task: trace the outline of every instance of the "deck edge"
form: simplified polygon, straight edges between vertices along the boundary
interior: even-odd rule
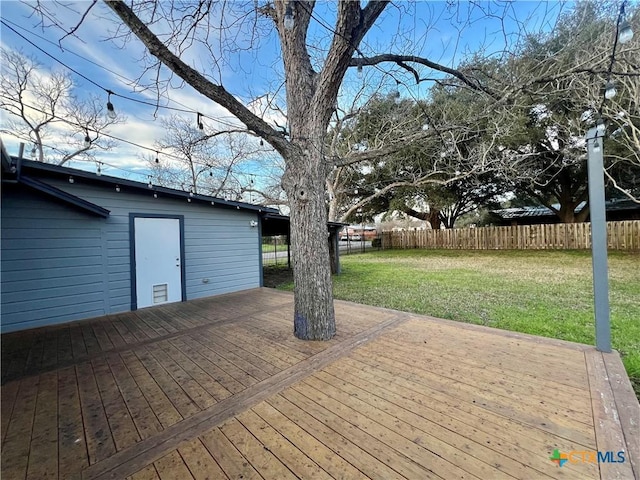
[[[585,361],[588,375],[594,423],[594,427],[598,452],[613,452],[613,459],[617,460],[616,453],[623,450],[629,456],[630,450],[626,441],[622,424],[619,416],[613,390],[607,370],[604,356],[607,355],[592,348],[585,351]],[[607,480],[635,478],[631,461],[626,460],[622,463],[599,462],[600,474],[602,479]]]

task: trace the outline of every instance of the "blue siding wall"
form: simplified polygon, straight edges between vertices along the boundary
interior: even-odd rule
[[[119,193],[110,187],[85,185],[79,180],[72,184],[47,180],[50,184],[110,210],[112,214],[106,219],[98,218],[25,190],[16,191],[15,187],[2,188],[1,330],[5,332],[127,311],[131,304],[129,213],[183,215],[185,231],[185,279],[187,299],[191,299],[257,287],[260,282],[259,251],[259,230],[250,226],[250,220],[258,220],[255,213],[218,208],[207,204],[175,199],[153,198],[151,191],[146,195],[128,192],[123,187]]]

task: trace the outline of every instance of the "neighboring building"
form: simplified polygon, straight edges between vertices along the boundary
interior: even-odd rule
[[[366,226],[352,225],[350,226],[346,226],[342,231],[340,235],[340,240],[343,241],[351,240],[352,241],[370,241],[378,237],[379,235],[376,227]]]
[[[494,223],[498,225],[530,225],[560,223],[560,219],[550,208],[543,206],[526,206],[496,210],[490,211],[495,220]],[[629,200],[622,200],[618,199],[609,201],[605,204],[607,221],[640,220],[640,204]],[[575,213],[580,213],[587,203],[583,202],[575,208]],[[554,208],[560,209],[560,204],[554,204]]]
[[[2,163],[1,267],[1,333],[127,311],[162,303],[181,301],[259,287],[262,283],[261,228],[265,216],[278,214],[274,209],[179,191],[69,168],[8,157],[3,148]]]

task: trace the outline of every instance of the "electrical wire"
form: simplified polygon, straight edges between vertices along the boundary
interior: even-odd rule
[[[10,25],[11,24],[53,45],[57,45],[45,38],[35,34],[15,23],[5,19],[0,19],[2,24],[32,46],[62,66],[110,95],[130,101],[145,105],[183,113],[187,113],[212,120],[228,127],[237,127],[237,125],[224,121],[220,118],[213,118],[192,109],[177,101],[167,98],[167,100],[181,105],[186,108],[180,108],[162,105],[157,103],[138,99],[112,91],[68,65],[23,35]],[[345,36],[335,30],[326,22],[308,9],[306,5],[301,4],[310,16],[323,27],[335,35],[339,35],[351,45],[361,57],[363,53]],[[130,79],[68,49],[68,52],[133,84],[134,82]],[[378,64],[373,67],[383,74],[395,80],[397,85],[403,84],[415,102],[419,103],[417,99],[404,83],[396,79],[393,74],[383,69]],[[101,132],[103,136],[114,139],[151,152],[156,152],[158,150]],[[179,157],[163,152],[162,154],[178,160],[183,160]],[[67,123],[86,129],[86,127],[67,121]],[[32,106],[28,107],[43,113],[48,113]],[[422,111],[426,114],[421,104]],[[58,119],[66,121],[66,119]]]
[[[38,107],[22,102],[23,106],[45,115],[49,115],[56,120],[61,121],[77,128],[81,128],[86,131],[92,132],[105,137],[125,143],[150,152],[160,154],[180,161],[184,160],[183,158],[173,154],[161,151],[156,148],[150,147],[106,133],[103,131],[97,131],[80,124],[72,121],[66,118],[63,118],[56,115],[52,115],[48,112]],[[0,97],[8,100],[13,100],[1,94]]]
[[[203,117],[228,127],[237,127],[238,125],[222,119],[212,117],[187,107],[182,104],[184,108],[173,107],[145,100],[141,100],[127,95],[120,94],[109,89],[73,68],[68,65],[23,35],[6,22],[5,19],[0,19],[0,23],[13,32],[36,49],[50,58],[62,66],[105,92],[114,96],[120,98],[140,104],[151,106],[157,109],[162,109],[195,115],[199,115]],[[174,100],[168,99],[168,100],[179,104],[181,103]],[[93,64],[90,60],[85,59]],[[112,70],[104,69],[111,72]]]
[[[617,47],[619,39],[619,32],[620,24],[623,19],[625,15],[625,8],[626,0],[624,0],[620,7],[619,12],[616,23],[616,27],[614,35],[614,39],[610,61],[609,66],[607,72],[607,76],[606,80],[607,86],[610,84],[613,67],[615,63],[616,58],[615,57]],[[602,116],[604,105],[607,99],[606,96],[606,91],[603,91],[602,98],[600,106],[598,110],[600,116]]]
[[[152,173],[150,174],[148,169],[136,171],[124,168],[120,166],[105,161],[79,157],[75,157],[67,161],[68,164],[77,163],[88,163],[95,164],[99,168],[98,166],[104,166],[124,172],[134,177],[146,179],[152,179],[156,176]],[[253,177],[272,178],[272,176],[232,169],[221,166],[207,166],[209,170],[222,170],[230,175],[240,184],[240,188],[243,189],[239,177],[250,178],[246,183],[250,186],[254,184]],[[60,149],[52,145],[42,142],[42,146],[58,152],[63,153]],[[110,175],[105,170],[101,170],[101,174]],[[201,164],[194,162],[195,165],[204,166]],[[116,178],[128,179],[117,176]]]
[[[131,79],[115,71],[110,69],[104,65],[98,63],[79,54],[68,48],[63,48],[58,44],[50,40],[45,37],[41,36],[26,28],[12,21],[5,18],[3,21],[8,23],[30,35],[31,35],[52,45],[60,48],[63,52],[68,53],[77,57],[120,78],[130,83],[133,83]]]
[[[53,115],[52,118],[58,120],[75,127],[90,131],[107,138],[130,145],[134,147],[183,162],[185,159],[177,155],[161,151],[156,148],[150,147],[103,132],[98,132],[92,129],[88,129],[82,125],[64,118]],[[252,172],[235,171],[222,166],[217,166],[199,162],[192,163],[205,169],[216,170],[214,169],[229,171],[238,175],[242,175],[249,176],[253,175],[271,179],[271,175],[264,175]],[[24,106],[35,111],[49,115],[49,113],[39,108],[29,104],[23,103]],[[59,148],[49,145],[43,143],[42,145],[55,151],[63,153]],[[113,166],[101,160],[89,160],[101,163],[105,165]],[[0,98],[8,98],[1,95]],[[135,172],[127,172],[132,174]],[[125,169],[120,170],[127,171]]]

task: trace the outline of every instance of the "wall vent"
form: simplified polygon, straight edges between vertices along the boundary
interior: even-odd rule
[[[168,301],[168,284],[163,284],[153,285],[153,304],[163,303]]]

